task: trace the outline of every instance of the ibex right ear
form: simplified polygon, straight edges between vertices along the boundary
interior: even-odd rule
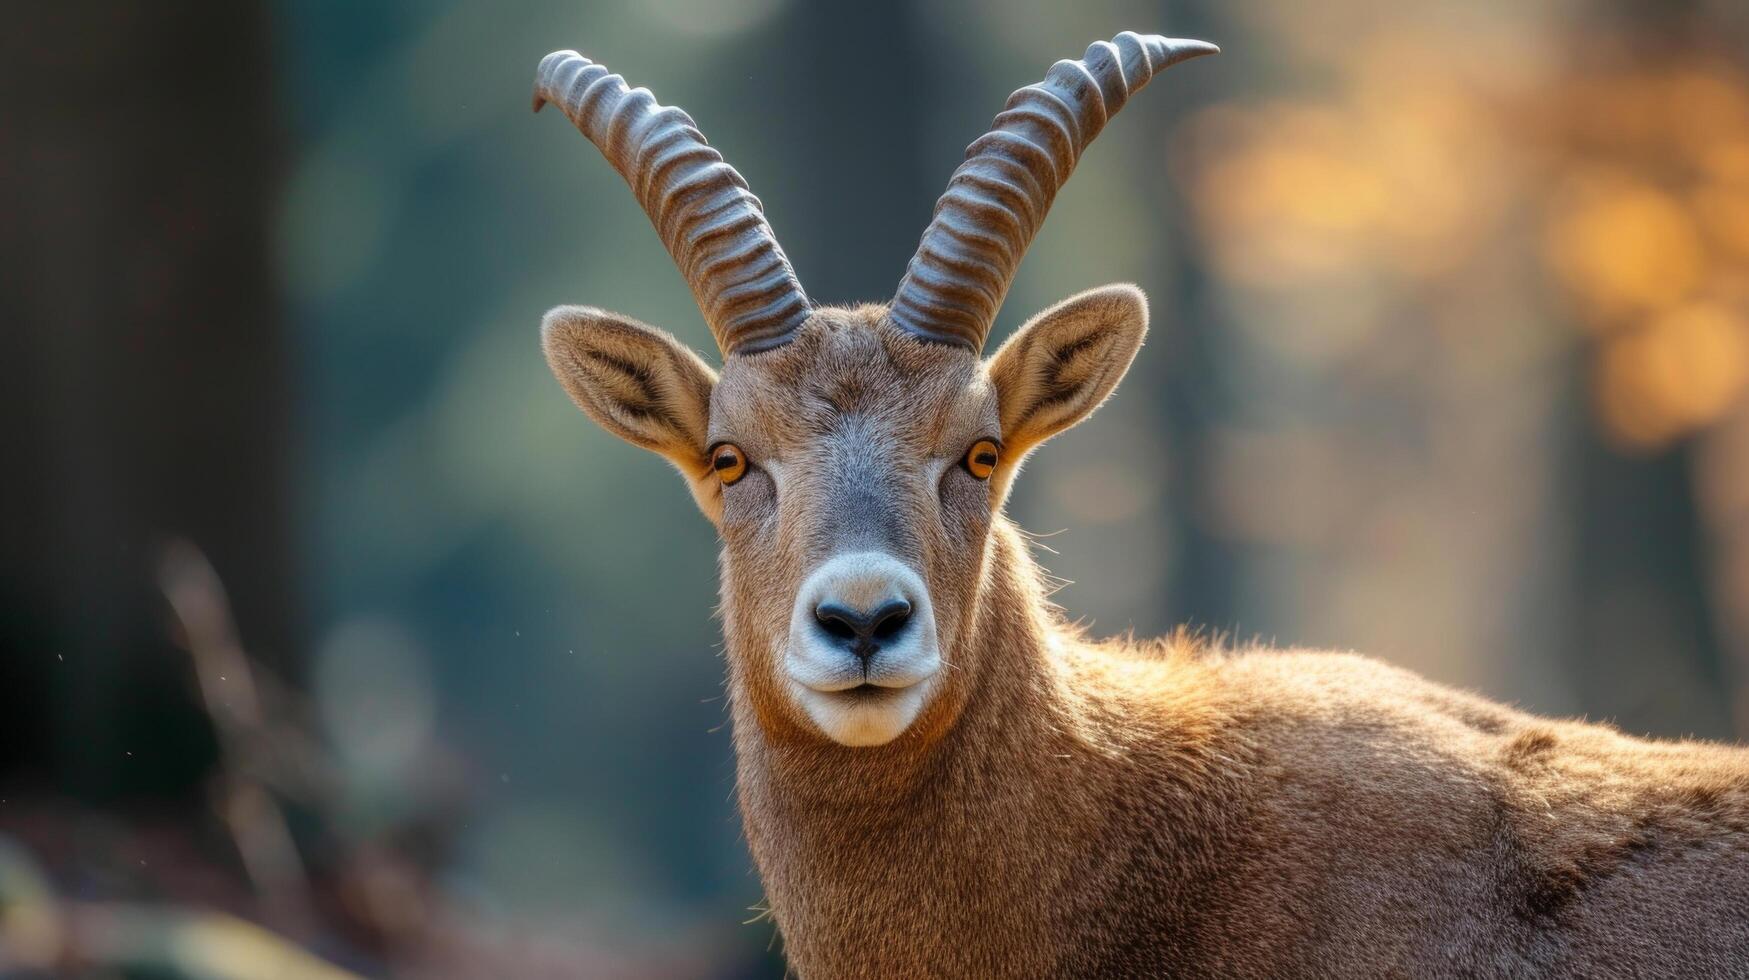
[[[669,334],[618,314],[587,307],[558,307],[543,318],[543,348],[551,370],[578,406],[607,431],[625,440],[665,456],[694,484],[709,474],[707,438],[710,399],[717,375],[704,361]]]

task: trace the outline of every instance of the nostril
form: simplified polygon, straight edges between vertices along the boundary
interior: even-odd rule
[[[912,612],[912,604],[902,599],[890,599],[870,612],[864,613],[833,601],[821,602],[815,609],[815,618],[825,632],[838,639],[848,641],[886,640],[891,638],[903,630]]]
[[[903,599],[895,599],[884,604],[869,617],[872,623],[871,636],[876,639],[889,639],[902,631],[909,619],[912,611],[911,604]]]
[[[863,634],[861,628],[863,618],[848,608],[835,603],[825,602],[816,607],[815,616],[822,629],[830,635],[843,640],[854,640]]]

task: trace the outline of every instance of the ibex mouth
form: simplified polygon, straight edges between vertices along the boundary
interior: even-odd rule
[[[866,679],[859,682],[803,684],[805,688],[820,694],[842,697],[877,697],[884,694],[890,694],[907,690],[927,679],[926,677],[904,677],[892,679]]]
[[[878,745],[897,737],[918,714],[932,687],[929,682],[941,667],[932,608],[926,584],[909,566],[883,552],[854,552],[830,557],[801,584],[796,595],[783,667],[801,706],[826,736],[845,745]]]

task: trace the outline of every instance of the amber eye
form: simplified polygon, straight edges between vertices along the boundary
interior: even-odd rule
[[[711,457],[712,468],[724,486],[731,485],[740,480],[747,470],[747,463],[744,455],[738,447],[732,444],[724,443],[717,446],[712,450]]]
[[[984,439],[976,442],[969,449],[963,462],[968,472],[976,478],[982,480],[988,479],[996,468],[999,457],[999,448],[993,440]]]

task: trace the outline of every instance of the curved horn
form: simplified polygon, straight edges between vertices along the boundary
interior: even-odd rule
[[[1116,112],[1159,71],[1178,62],[1220,50],[1207,42],[1122,32],[1110,42],[1094,42],[1081,61],[1058,61],[1040,82],[1013,92],[989,132],[968,147],[966,159],[954,172],[891,303],[890,315],[900,327],[926,340],[981,350],[1022,257],[1080,156]]]
[[[549,101],[556,104],[627,181],[686,280],[725,355],[766,350],[786,343],[811,312],[807,299],[746,181],[707,142],[686,112],[658,104],[646,88],[629,89],[622,77],[568,49],[547,55],[538,68],[533,105],[536,112]]]

